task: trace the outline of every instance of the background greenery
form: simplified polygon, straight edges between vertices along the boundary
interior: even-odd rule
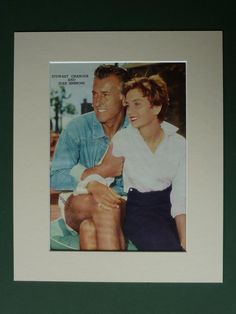
[[[148,2],[114,1],[68,1],[2,0],[0,4],[0,104],[1,108],[0,117],[1,134],[0,139],[0,163],[1,167],[0,184],[0,308],[1,314],[78,313],[82,314],[91,313],[98,314],[115,313],[163,313],[230,314],[236,312],[236,300],[235,296],[236,284],[236,210],[234,194],[235,190],[236,162],[235,120],[236,116],[235,102],[233,97],[235,89],[235,60],[236,52],[235,11],[229,1],[218,3],[214,1],[202,1],[190,2],[149,0]],[[13,118],[13,32],[18,31],[98,31],[101,30],[222,30],[224,38],[224,149],[225,156],[224,177],[224,284],[147,284],[73,283],[13,282],[13,171]]]

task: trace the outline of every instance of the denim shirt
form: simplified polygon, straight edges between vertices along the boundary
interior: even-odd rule
[[[110,142],[109,138],[105,134],[101,124],[98,121],[94,112],[90,112],[73,119],[62,132],[57,143],[52,162],[50,172],[50,182],[51,188],[59,191],[64,190],[74,190],[80,179],[80,177],[85,169],[93,167],[98,164],[105,153]],[[123,188],[123,181],[121,176],[116,178],[111,186],[120,194],[122,194]],[[120,129],[125,128],[128,124],[127,117]]]

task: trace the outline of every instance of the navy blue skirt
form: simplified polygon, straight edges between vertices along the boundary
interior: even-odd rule
[[[124,233],[126,238],[132,241],[139,251],[182,251],[178,235],[175,221],[171,215],[171,207],[170,198],[171,186],[162,191],[146,192],[142,193],[133,188],[129,189],[126,210],[126,214],[124,222]]]

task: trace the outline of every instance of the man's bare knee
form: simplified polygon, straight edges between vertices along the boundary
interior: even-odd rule
[[[68,201],[68,206],[72,208],[73,210],[80,211],[86,211],[90,208],[95,205],[95,202],[92,195],[88,194],[89,195],[75,195],[77,196],[72,195]]]
[[[96,204],[92,196],[90,195],[78,195],[76,196],[72,195],[67,201],[65,205],[65,214],[67,215],[71,215],[76,217],[76,219],[82,221],[82,220],[91,218],[91,212]]]

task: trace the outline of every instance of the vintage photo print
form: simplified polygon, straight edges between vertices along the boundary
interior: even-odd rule
[[[51,62],[49,66],[50,90],[50,207],[51,214],[50,233],[50,250],[131,251],[186,251],[186,174],[186,62],[132,62],[93,63],[71,62]],[[103,209],[96,193],[78,191],[89,177],[94,181],[94,174],[100,174],[99,164],[111,142],[113,146],[113,152],[125,158],[121,173],[110,182],[102,182],[106,187],[110,186],[122,200],[119,210],[112,208],[112,202]],[[118,100],[113,104],[109,101],[113,95],[113,80],[119,76],[119,69],[124,72],[123,81],[115,81],[121,89],[122,101]],[[111,162],[111,173],[103,176],[103,180],[113,175],[117,165]],[[113,228],[113,215],[120,215],[120,221]],[[107,124],[113,129],[111,135],[107,129]],[[120,231],[114,236],[114,229],[119,227]],[[136,203],[130,207],[130,201],[134,198]],[[120,212],[107,214],[107,210]],[[82,178],[89,170],[90,176]],[[153,116],[153,109],[160,111]],[[133,197],[131,190],[137,191]],[[83,230],[90,227],[91,231]],[[150,141],[145,134],[149,134]],[[125,88],[129,89],[125,94]],[[119,152],[123,144],[124,148]]]

